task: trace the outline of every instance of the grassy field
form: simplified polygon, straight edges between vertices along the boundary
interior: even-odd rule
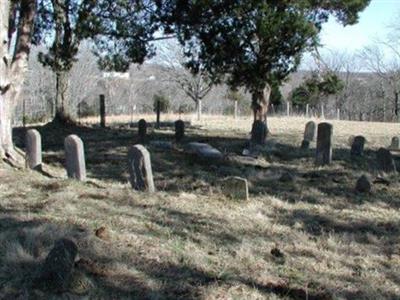
[[[328,167],[316,168],[314,164],[315,145],[309,150],[299,150],[306,118],[270,118],[269,124],[272,134],[262,152],[262,156],[251,166],[238,159],[247,142],[252,120],[205,116],[201,122],[194,121],[187,129],[187,141],[206,142],[221,150],[228,159],[216,165],[195,160],[178,145],[172,151],[160,150],[149,144],[157,193],[152,195],[132,191],[129,185],[126,161],[127,147],[137,142],[137,131],[125,124],[130,118],[109,118],[115,124],[104,130],[94,126],[59,128],[48,125],[36,128],[42,133],[45,168],[51,177],[34,172],[15,170],[3,164],[0,170],[0,299],[400,299],[400,184],[396,176],[389,177],[390,185],[375,183],[371,194],[361,195],[354,191],[355,182],[363,173],[375,177],[375,150],[389,145],[392,136],[400,135],[400,124],[334,121],[334,163]],[[74,279],[65,293],[56,295],[32,288],[32,281],[54,242],[61,237],[74,238],[79,248],[79,259],[76,263]],[[85,184],[66,179],[64,168],[63,139],[70,133],[78,134],[84,142],[89,180]],[[218,180],[232,175],[249,179],[250,202],[235,202],[221,195]],[[357,159],[350,159],[348,136],[363,134],[368,140],[365,157]],[[173,127],[165,127],[158,130],[150,127],[150,140],[173,140]],[[15,131],[16,145],[23,147],[23,128]],[[289,181],[280,180],[281,174],[290,173],[294,179]],[[102,226],[106,234],[99,237],[94,232]],[[163,120],[175,120],[176,116],[169,116]],[[396,161],[400,168],[400,160],[396,155]]]

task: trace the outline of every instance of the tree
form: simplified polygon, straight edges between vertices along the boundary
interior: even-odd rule
[[[336,94],[342,90],[344,86],[342,81],[336,74],[329,70],[322,74],[318,74],[317,72],[312,72],[311,76],[308,78],[298,87],[292,92],[291,99],[293,105],[303,108],[308,104],[315,107],[323,101],[327,96]]]
[[[126,71],[132,62],[142,63],[145,57],[152,54],[152,48],[149,43],[153,38],[153,34],[157,28],[151,17],[151,9],[149,1],[132,0],[122,1],[102,0],[98,1],[90,0],[40,0],[39,4],[35,36],[35,43],[47,43],[51,40],[51,46],[46,53],[41,53],[39,57],[42,63],[51,68],[56,77],[56,114],[55,119],[63,122],[73,120],[71,109],[74,106],[69,104],[68,93],[70,71],[76,59],[80,43],[88,39],[92,41],[95,53],[100,57],[99,63],[102,68],[107,70]]]
[[[12,122],[13,112],[21,93],[25,74],[28,66],[28,59],[34,22],[34,18],[36,9],[36,2],[29,0],[12,1],[0,0],[0,39],[1,43],[0,48],[0,158],[6,158],[11,161],[19,161],[20,157],[14,149],[12,139]]]
[[[198,67],[197,72],[193,72],[188,65],[189,60],[188,59],[183,52],[179,44],[176,40],[172,40],[167,43],[163,43],[162,48],[158,54],[161,66],[163,66],[164,74],[168,81],[175,83],[195,104],[197,111],[198,120],[201,120],[201,102],[211,91],[214,84],[214,79],[208,71],[204,67],[200,66]]]
[[[370,71],[374,72],[382,81],[384,85],[388,87],[389,92],[388,96],[392,103],[393,113],[396,121],[400,121],[400,47],[398,41],[395,39],[388,38],[387,40],[377,40],[376,44],[364,48],[360,54],[365,63],[366,68]],[[385,51],[390,54],[390,59],[385,56]]]
[[[244,86],[252,95],[252,106],[254,118],[253,129],[255,124],[262,124],[267,132],[267,115],[271,86],[275,81],[280,82],[298,66],[302,53],[311,47],[318,44],[318,37],[322,24],[328,20],[329,15],[334,15],[344,25],[353,24],[357,22],[359,12],[369,4],[370,0],[354,0],[320,1],[307,0],[297,1],[262,1],[258,0],[242,1],[201,1],[177,1],[158,2],[158,7],[163,21],[170,25],[165,32],[175,32],[179,40],[185,47],[185,52],[191,59],[189,66],[196,72],[201,65],[211,74],[215,75],[221,80],[225,80],[233,87]],[[258,142],[264,142],[266,134],[262,136],[261,140],[256,141],[254,129],[251,140]]]

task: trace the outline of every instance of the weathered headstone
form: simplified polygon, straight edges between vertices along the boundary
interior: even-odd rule
[[[103,128],[107,127],[106,126],[106,116],[105,101],[105,97],[104,95],[100,95],[100,113],[100,126]]]
[[[390,151],[384,148],[380,148],[377,152],[376,157],[377,163],[377,167],[378,171],[386,173],[394,173],[396,172],[396,168],[394,160],[392,155]]]
[[[138,133],[140,142],[143,143],[145,142],[147,133],[147,123],[144,119],[140,119],[138,123]]]
[[[221,181],[221,187],[222,193],[231,198],[237,200],[248,200],[249,198],[248,183],[246,179],[245,178],[237,177],[229,177]]]
[[[219,160],[223,158],[223,156],[221,152],[215,148],[205,143],[192,142],[188,144],[188,147],[189,151],[197,155],[199,158],[207,160]]]
[[[153,179],[151,163],[150,154],[144,146],[140,145],[131,146],[128,152],[128,166],[130,177],[130,182],[133,189],[141,191],[146,191],[150,193],[155,192],[155,188]]]
[[[178,143],[179,142],[184,138],[185,130],[185,125],[183,121],[181,120],[177,120],[175,123],[175,139]]]
[[[328,123],[320,123],[318,126],[317,138],[316,159],[316,165],[321,166],[330,164],[332,160],[332,142],[333,128],[332,124]]]
[[[356,186],[356,191],[360,193],[370,193],[371,191],[372,185],[370,180],[366,175],[362,175],[357,181]]]
[[[70,135],[65,139],[64,143],[66,159],[66,164],[67,174],[69,178],[73,178],[82,181],[86,180],[86,170],[84,150],[84,146],[82,140],[76,135]]]
[[[303,149],[308,149],[310,145],[311,141],[313,141],[315,140],[317,125],[314,121],[310,121],[306,124],[305,128],[304,135],[301,147]]]
[[[305,127],[304,136],[304,140],[310,141],[310,142],[315,140],[316,135],[317,131],[317,126],[316,122],[312,121],[308,121]]]
[[[265,143],[267,133],[267,129],[266,124],[259,120],[255,120],[252,127],[252,137],[251,141],[256,144],[260,145]]]
[[[361,136],[356,136],[353,141],[351,148],[351,156],[362,156],[364,152],[364,146],[366,141],[365,137]]]
[[[391,142],[390,149],[391,150],[400,150],[400,138],[396,136],[397,137],[393,137]]]
[[[41,137],[40,133],[36,130],[35,129],[31,129],[27,131],[26,136],[26,159],[27,167],[28,167],[33,170],[38,170],[41,168],[42,162],[42,154]]]
[[[35,279],[35,283],[34,285],[40,288],[57,292],[62,292],[66,290],[70,281],[73,270],[76,257],[78,253],[78,248],[74,242],[68,239],[62,239],[57,241],[45,260],[38,277]]]

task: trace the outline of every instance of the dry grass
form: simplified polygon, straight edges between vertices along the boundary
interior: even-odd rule
[[[263,152],[265,164],[251,166],[230,162],[221,165],[203,164],[178,150],[166,152],[150,146],[158,193],[150,196],[132,191],[128,185],[125,164],[126,147],[134,142],[136,130],[127,128],[74,128],[60,129],[48,127],[39,128],[44,138],[45,160],[58,175],[64,174],[61,168],[63,161],[62,140],[68,133],[78,133],[85,142],[90,183],[81,183],[63,179],[50,179],[33,172],[12,171],[3,166],[0,172],[0,297],[7,299],[79,298],[92,299],[400,299],[400,184],[394,175],[389,186],[376,184],[372,194],[362,196],[354,192],[355,181],[363,173],[374,174],[374,149],[388,145],[392,136],[400,134],[400,127],[396,124],[345,122],[334,122],[335,142],[334,162],[330,167],[314,168],[312,151],[298,150],[306,120],[298,118],[270,118],[270,126],[273,136]],[[29,284],[38,267],[56,239],[64,236],[76,239],[81,259],[76,268],[83,280],[71,286],[70,291],[58,296],[33,290]],[[201,122],[193,122],[187,140],[205,140],[230,155],[239,154],[245,145],[250,125],[250,120],[207,117]],[[233,202],[221,195],[218,189],[217,179],[229,175],[239,175],[249,179],[251,200],[245,203]],[[348,135],[364,134],[369,142],[365,158],[354,161],[349,158]],[[160,130],[151,129],[152,139],[172,139],[171,127]],[[278,177],[285,172],[291,172],[297,179],[293,182],[281,182]],[[105,240],[97,238],[93,232],[104,225],[109,237]]]

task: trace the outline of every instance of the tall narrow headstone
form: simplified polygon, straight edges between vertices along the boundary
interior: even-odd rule
[[[100,95],[100,126],[103,128],[105,128],[106,124],[106,118],[105,101],[105,97],[104,95]]]
[[[287,116],[290,116],[290,103],[288,100],[286,104],[287,108]]]
[[[84,146],[82,140],[76,135],[70,135],[65,139],[64,143],[66,159],[66,164],[67,174],[69,178],[73,178],[82,181],[86,180],[86,170],[84,150]]]
[[[340,109],[337,109],[337,120],[340,120]]]
[[[317,124],[313,121],[308,121],[305,127],[304,136],[301,147],[303,149],[308,149],[311,141],[314,141],[315,139],[316,134],[317,130]]]
[[[309,104],[306,104],[306,118],[309,118]]]
[[[31,129],[27,131],[26,136],[26,159],[27,167],[34,170],[38,170],[41,168],[42,162],[42,153],[41,138],[40,134],[37,130],[33,129]]]
[[[175,138],[177,142],[179,142],[184,138],[185,130],[185,125],[183,121],[181,120],[177,120],[175,123]]]
[[[393,137],[391,142],[390,149],[391,150],[400,150],[400,138],[396,136],[394,137]]]
[[[140,145],[135,145],[129,148],[128,155],[128,166],[130,177],[130,182],[133,189],[141,191],[146,191],[150,193],[155,192],[150,156],[150,154],[144,146]]]
[[[147,123],[144,119],[140,119],[138,123],[138,133],[140,142],[143,143],[145,142],[147,133]]]
[[[396,167],[394,162],[393,157],[390,151],[384,148],[379,148],[376,155],[377,164],[377,168],[379,172],[390,173],[395,173],[396,171]]]
[[[364,152],[364,146],[366,141],[365,137],[361,136],[356,136],[353,141],[352,143],[351,150],[351,156],[362,156]]]
[[[316,159],[316,165],[321,166],[330,164],[332,160],[332,142],[333,128],[332,124],[328,123],[320,123],[318,126],[317,138]]]

